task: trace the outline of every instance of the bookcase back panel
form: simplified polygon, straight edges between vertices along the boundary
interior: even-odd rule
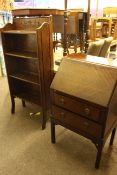
[[[30,60],[16,57],[18,58],[13,57],[15,58],[13,58],[9,56],[8,55],[6,61],[7,65],[11,65],[9,66],[7,66],[9,71],[9,73],[23,71],[35,73],[35,74],[38,73],[38,60],[34,59],[33,61],[32,59]]]
[[[18,78],[19,77],[21,79],[27,80],[28,78],[28,80],[36,83],[40,83],[40,76],[38,64],[38,60],[36,59],[32,60],[34,59],[26,59],[15,57],[7,56],[6,63],[7,72],[10,76],[14,76]]]
[[[6,34],[4,35],[5,39],[5,47],[6,51],[19,51],[24,52],[22,51],[26,52],[25,51],[31,52],[35,52],[36,54],[37,50],[36,35],[34,34],[29,34],[31,35],[25,34],[21,35],[17,34],[11,34],[13,35]]]
[[[14,22],[13,22],[15,29],[22,30],[35,30],[35,29],[40,27],[42,23],[46,22],[50,22],[48,23],[52,22],[52,18],[49,17],[51,16],[44,16],[46,17],[43,16],[38,17],[40,16],[36,17],[25,18],[25,21],[24,18],[18,18],[20,19],[14,18]]]
[[[28,100],[29,101],[31,101],[37,104],[40,104],[41,99],[40,94],[40,86],[37,85],[37,86],[34,85],[26,82],[26,83],[22,81],[16,80],[18,79],[10,78],[9,80],[11,84],[10,88],[12,93],[12,95],[13,93],[15,97],[17,97]]]

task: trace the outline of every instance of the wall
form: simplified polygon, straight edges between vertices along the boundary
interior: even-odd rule
[[[32,7],[37,8],[53,8],[64,9],[64,0],[14,0],[17,1],[24,1],[22,2],[14,2],[14,7],[17,8],[30,8],[28,7],[34,8]],[[91,4],[91,12],[92,16],[96,16],[96,12],[98,16],[102,16],[103,11],[103,7],[116,6],[117,6],[117,0],[90,0]],[[84,10],[87,10],[88,4],[88,0],[68,0],[68,7],[69,9],[74,8],[84,8]]]
[[[45,8],[49,8],[47,7],[54,8],[59,8],[64,9],[64,0],[15,0],[13,0],[18,2],[13,2],[15,6],[19,5],[23,7],[23,8],[26,7],[30,7]],[[109,7],[113,6],[117,6],[117,2],[116,0],[89,0],[91,1],[91,9],[96,9],[96,7],[97,1],[98,1],[98,8],[101,9],[104,7],[111,6]],[[68,0],[68,8],[82,8],[87,9],[88,4],[88,0]],[[5,2],[6,0],[0,0]],[[17,1],[21,1],[19,2]],[[25,7],[24,5],[25,3]],[[7,0],[8,1],[10,0]]]
[[[3,10],[8,11],[12,10],[13,6],[13,4],[14,0],[0,0],[0,10],[1,10],[5,11]]]

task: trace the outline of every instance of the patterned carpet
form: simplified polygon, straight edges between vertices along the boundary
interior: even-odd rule
[[[45,130],[41,131],[41,120],[40,116],[36,115],[30,116],[31,112],[39,112],[39,107],[33,104],[26,103],[26,107],[24,109],[22,106],[21,100],[17,99],[16,102],[16,111],[13,116],[10,112],[11,104],[7,81],[6,77],[0,77],[0,109],[1,113],[0,122],[0,175],[106,175],[117,175],[117,139],[115,138],[113,147],[109,148],[108,143],[108,139],[105,145],[99,171],[94,168],[95,157],[96,155],[96,149],[93,143],[77,134],[66,129],[60,126],[56,126],[56,144],[52,144],[51,142],[50,125],[50,121],[47,122],[47,126]]]

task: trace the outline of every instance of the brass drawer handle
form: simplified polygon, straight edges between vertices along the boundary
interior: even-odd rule
[[[84,124],[85,129],[87,129],[89,125],[89,123],[85,121]]]
[[[64,98],[61,98],[60,101],[61,104],[63,105],[65,102]]]
[[[62,111],[60,115],[62,116],[60,117],[62,117],[66,116],[65,115],[64,111],[63,113]]]
[[[89,108],[85,108],[84,110],[86,115],[89,115],[90,113],[90,109]]]

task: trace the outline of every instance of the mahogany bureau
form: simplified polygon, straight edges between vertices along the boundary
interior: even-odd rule
[[[60,67],[53,80],[50,89],[51,87],[51,139],[52,143],[55,143],[55,125],[58,124],[71,130],[89,139],[94,143],[97,148],[97,153],[95,165],[95,168],[99,168],[102,152],[105,142],[111,132],[112,132],[110,141],[110,145],[114,144],[113,143],[117,122],[117,88],[116,84],[117,78],[117,69],[111,66],[109,66],[98,64],[80,61],[72,59],[64,58],[61,63]]]

